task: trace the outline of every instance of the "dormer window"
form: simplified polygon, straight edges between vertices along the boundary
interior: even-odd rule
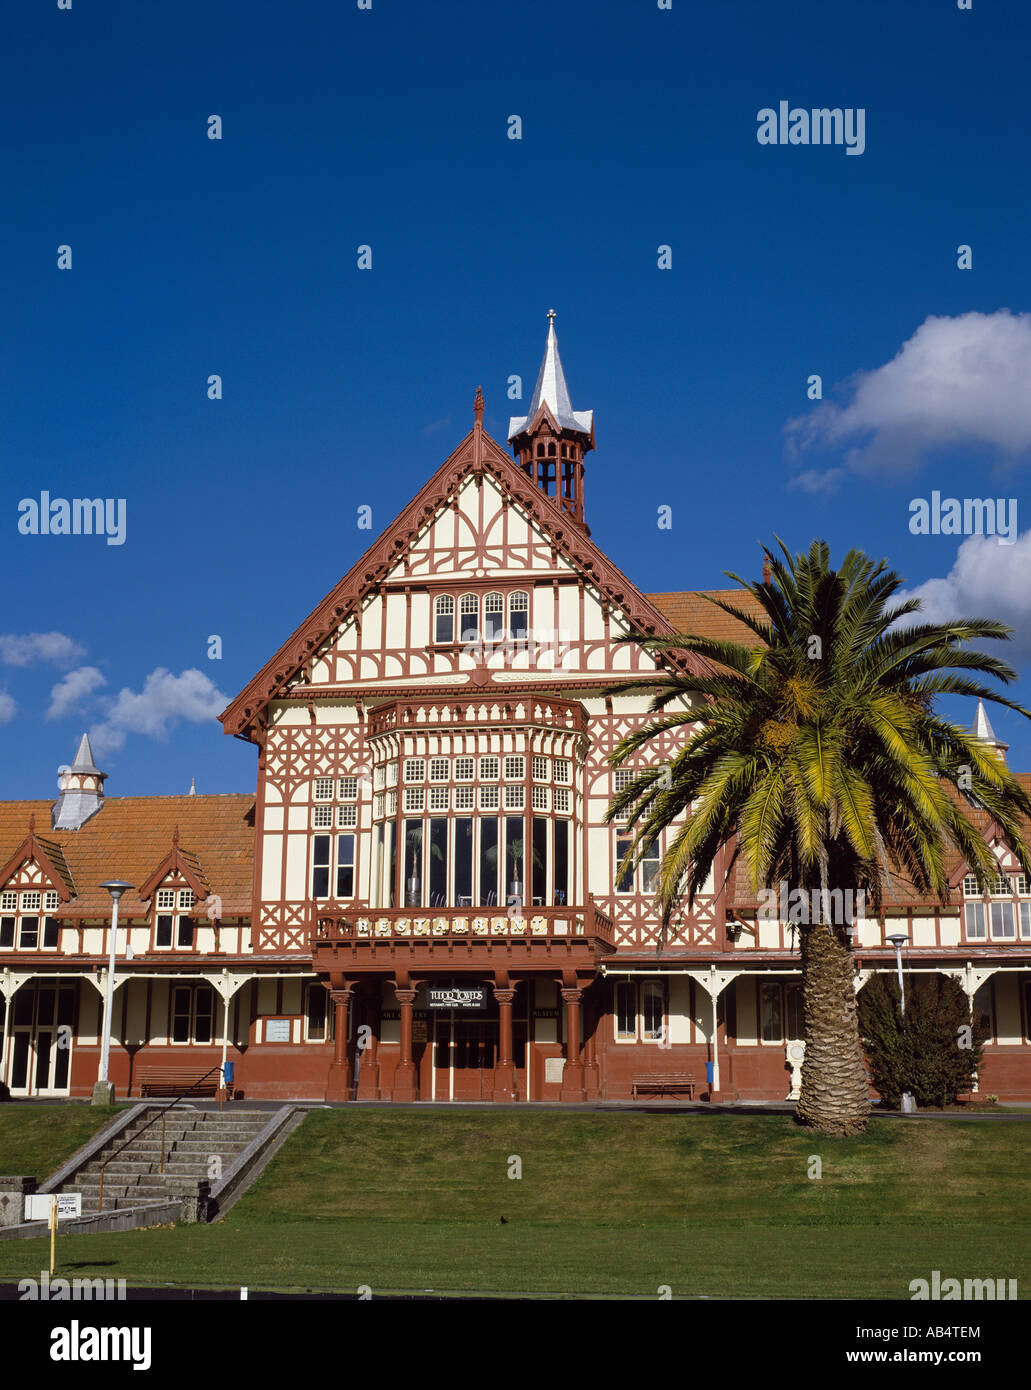
[[[56,891],[24,890],[20,892],[6,891],[0,894],[0,949],[37,950],[57,950],[59,942],[59,924],[51,914],[58,908],[59,897]]]
[[[192,889],[179,889],[165,888],[157,890],[155,897],[154,948],[163,950],[174,949],[193,949],[195,941],[195,924],[191,912],[195,905],[195,897]]]

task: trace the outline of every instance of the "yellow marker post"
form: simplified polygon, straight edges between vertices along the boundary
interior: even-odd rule
[[[53,1278],[55,1270],[55,1252],[57,1225],[58,1197],[55,1194],[52,1198],[50,1213],[50,1277]]]

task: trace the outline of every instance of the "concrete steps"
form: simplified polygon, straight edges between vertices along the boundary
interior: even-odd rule
[[[99,1211],[100,1168],[104,1167],[104,1211],[145,1203],[168,1201],[177,1183],[204,1179],[214,1182],[224,1174],[239,1156],[267,1126],[274,1116],[265,1112],[232,1109],[216,1112],[174,1108],[166,1113],[163,1151],[160,1119],[146,1127],[162,1107],[156,1106],[139,1117],[130,1128],[105,1145],[61,1190],[81,1193],[83,1214]]]

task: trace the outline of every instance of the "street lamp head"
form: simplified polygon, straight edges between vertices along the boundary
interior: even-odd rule
[[[107,890],[111,895],[115,902],[127,891],[135,887],[131,883],[119,880],[110,880],[102,883],[98,886]]]
[[[898,933],[887,936],[887,940],[897,949],[899,949],[908,942],[909,938],[907,934],[901,934]]]

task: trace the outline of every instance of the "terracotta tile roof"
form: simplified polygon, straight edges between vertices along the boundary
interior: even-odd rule
[[[740,588],[726,590],[661,593],[645,595],[678,632],[721,640],[729,640],[751,645],[758,641],[749,628],[706,600],[703,594],[728,602],[755,617],[765,616],[761,606],[751,593]]]
[[[98,886],[105,880],[119,878],[140,886],[171,851],[175,829],[179,828],[180,854],[196,867],[197,876],[222,898],[222,916],[250,915],[251,907],[255,797],[249,794],[105,798],[101,810],[77,831],[49,830],[52,801],[0,801],[0,865],[6,863],[28,836],[30,816],[35,815],[37,840],[48,854],[59,856],[76,894],[56,915],[106,917],[110,912],[110,896]],[[145,911],[138,896],[130,892],[122,900],[120,912],[136,917]]]

